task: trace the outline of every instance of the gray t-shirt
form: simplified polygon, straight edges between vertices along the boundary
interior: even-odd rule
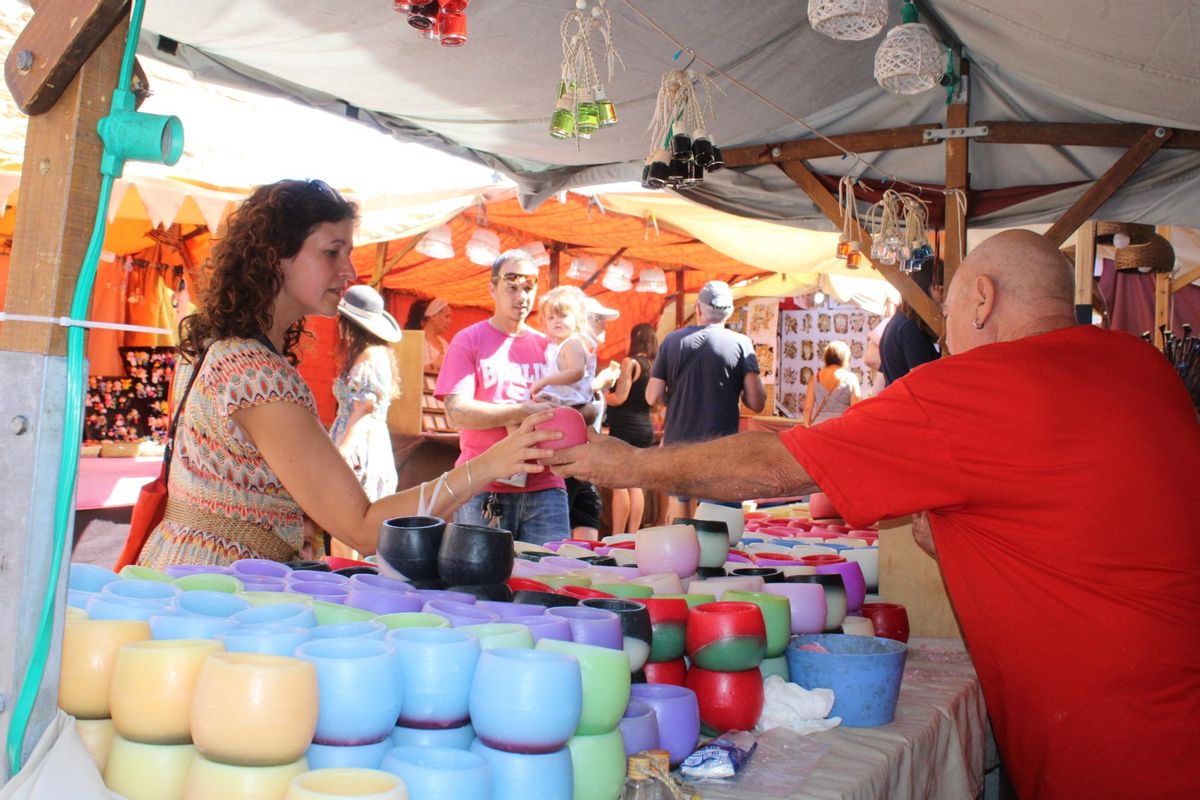
[[[718,325],[686,327],[671,333],[665,339],[654,362],[652,377],[666,381],[668,403],[663,443],[703,441],[736,433],[738,429],[739,401],[746,374],[760,372],[752,343],[747,337]]]

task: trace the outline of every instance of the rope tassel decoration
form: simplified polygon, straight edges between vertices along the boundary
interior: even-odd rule
[[[560,28],[562,40],[563,57],[556,98],[556,105],[549,128],[550,135],[557,139],[589,139],[598,129],[616,126],[618,119],[614,103],[608,98],[596,68],[592,34],[597,31],[603,44],[602,52],[607,71],[607,80],[611,83],[617,64],[624,68],[624,63],[615,46],[612,31],[612,15],[606,6],[606,0],[596,0],[596,5],[589,9],[588,0],[576,0],[576,8],[567,14]]]
[[[653,148],[646,158],[642,175],[642,184],[644,188],[660,189],[666,186],[682,189],[695,188],[703,182],[705,172],[715,172],[725,168],[720,148],[713,144],[706,128],[706,117],[715,119],[713,94],[722,90],[707,76],[688,69],[674,69],[664,74],[657,97],[654,115],[648,129]]]

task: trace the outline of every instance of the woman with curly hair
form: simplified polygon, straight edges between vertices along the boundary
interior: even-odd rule
[[[416,513],[420,503],[431,504],[430,513],[444,518],[491,480],[543,469],[534,462],[551,454],[536,444],[556,435],[532,430],[551,414],[531,415],[516,432],[474,459],[441,476],[432,487],[415,488],[372,502],[320,424],[311,392],[295,367],[306,315],[333,316],[356,274],[350,260],[356,207],[322,181],[285,180],[257,188],[227,220],[227,229],[214,245],[199,311],[181,321],[180,351],[184,358],[176,388],[177,397],[196,374],[177,426],[166,513],[143,547],[137,563],[157,568],[187,563],[222,564],[249,557],[286,561],[298,558],[303,548],[306,515],[325,531],[360,552],[372,553],[384,519]]]

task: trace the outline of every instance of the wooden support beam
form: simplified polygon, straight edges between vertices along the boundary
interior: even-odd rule
[[[1169,272],[1155,272],[1154,305],[1155,317],[1154,326],[1154,338],[1155,346],[1162,350],[1165,342],[1162,330],[1163,326],[1170,328],[1171,277]]]
[[[1200,280],[1200,265],[1196,265],[1171,280],[1170,285],[1170,292],[1173,294],[1190,285],[1197,280]]]
[[[945,245],[942,252],[943,274],[943,286],[948,288],[966,250],[966,216],[955,195],[951,190],[957,190],[965,193],[969,191],[969,140],[964,138],[950,138],[946,140],[945,159],[945,179],[944,186],[947,191],[945,202]],[[946,128],[963,128],[969,125],[969,102],[965,100],[947,106]],[[961,72],[965,79],[969,74],[969,62],[963,58],[961,62]]]
[[[913,280],[910,276],[901,272],[896,266],[877,263],[869,257],[871,245],[870,237],[856,221],[853,228],[854,239],[859,242],[861,253],[890,284],[897,289],[909,307],[913,309],[940,338],[943,330],[943,319],[937,304]],[[799,162],[789,162],[778,165],[814,202],[821,211],[836,225],[841,226],[841,213],[837,199],[823,186],[815,175]]]
[[[43,0],[36,4],[36,12],[19,35],[5,61],[5,79],[11,94],[19,109],[28,115],[39,115],[53,107],[89,57],[106,38],[128,15],[129,0]]]
[[[580,288],[585,292],[594,282],[600,278],[606,269],[622,256],[627,249],[627,246],[622,246],[599,267],[595,273],[584,281]]]
[[[388,241],[376,242],[375,253],[375,260],[370,285],[377,290],[387,269],[387,257]]]
[[[1151,126],[1143,127],[1143,135],[1072,205],[1044,236],[1056,247],[1060,247],[1072,233],[1111,197],[1145,162],[1172,137],[1173,129]]]
[[[1075,299],[1076,319],[1081,324],[1090,324],[1092,320],[1094,283],[1093,278],[1096,247],[1095,234],[1097,224],[1093,221],[1086,221],[1079,227],[1076,239],[1075,250]]]
[[[989,128],[989,135],[973,139],[978,144],[1037,144],[1053,146],[1088,146],[1122,148],[1132,148],[1144,135],[1147,126],[1141,124],[1127,123],[1112,124],[986,121],[979,120],[975,124]],[[1174,134],[1163,146],[1169,149],[1200,150],[1200,131],[1176,129]]]
[[[561,243],[556,241],[551,243],[549,254],[549,282],[551,288],[555,288],[560,284],[561,266],[561,255],[566,246]]]
[[[727,167],[743,167],[797,160],[806,160],[844,155],[843,151],[823,139],[802,139],[786,142],[721,149]],[[923,132],[928,129],[941,127],[940,122],[926,125],[918,125],[827,137],[833,142],[846,150],[857,153],[867,153],[926,146],[938,143],[924,141]]]
[[[676,331],[683,327],[683,321],[685,317],[683,310],[683,270],[678,270],[673,274],[676,279],[676,292],[673,297],[676,297]]]
[[[5,308],[10,313],[50,316],[66,315],[88,243],[99,199],[99,163],[103,145],[96,133],[98,120],[109,112],[108,101],[117,80],[125,27],[121,24],[88,61],[51,111],[29,118],[20,186],[21,206],[15,225]],[[9,321],[0,332],[0,349],[60,355],[65,353],[67,329],[51,325]]]

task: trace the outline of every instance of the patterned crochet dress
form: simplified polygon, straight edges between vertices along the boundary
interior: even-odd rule
[[[150,534],[137,563],[158,569],[177,564],[227,564],[242,558],[282,558],[281,553],[300,550],[303,543],[303,512],[232,418],[234,411],[275,402],[295,402],[318,415],[310,388],[288,360],[254,339],[225,339],[210,345],[179,422],[168,487],[171,504],[196,511],[196,516],[212,520],[219,531],[170,519],[172,513]],[[175,402],[191,374],[192,364],[182,364],[175,385]]]
[[[350,419],[355,403],[373,402],[373,410],[358,422],[354,430],[354,439],[346,457],[369,498],[373,502],[396,491],[398,479],[390,435],[387,425],[387,416],[392,394],[393,376],[387,359],[364,358],[352,366],[348,375],[336,378],[333,388],[339,410],[329,432],[335,445],[342,448],[349,426]]]

